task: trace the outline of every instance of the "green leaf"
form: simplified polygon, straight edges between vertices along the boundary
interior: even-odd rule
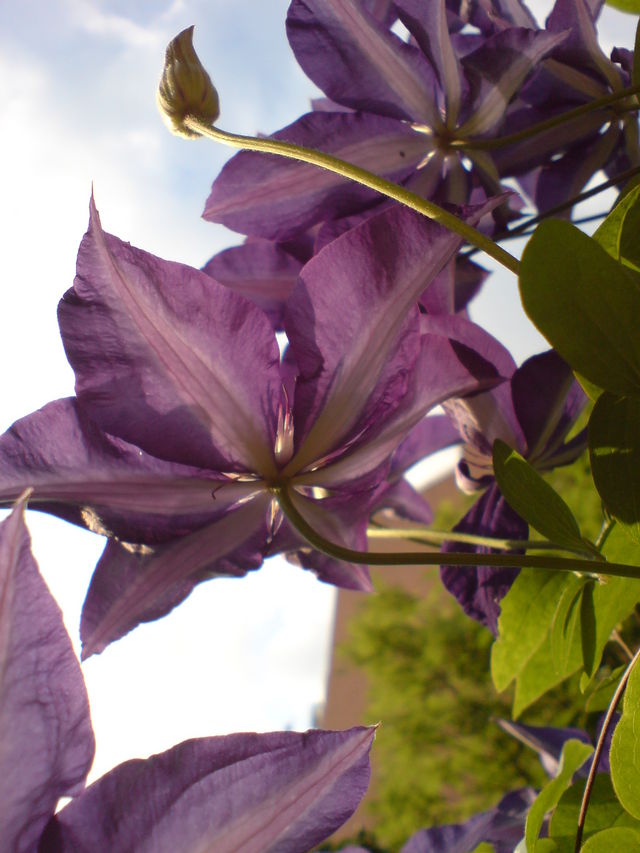
[[[606,4],[623,12],[630,14],[640,14],[640,0],[606,0]]]
[[[599,664],[596,660],[597,648],[597,624],[594,600],[594,580],[588,580],[583,587],[580,602],[580,623],[583,666],[584,671],[589,674],[593,673]]]
[[[640,850],[640,833],[631,828],[619,827],[606,829],[590,837],[581,849],[581,853],[638,853]]]
[[[554,669],[557,675],[565,673],[575,658],[575,650],[582,637],[581,622],[581,604],[587,578],[576,578],[575,583],[568,585],[563,592],[552,621],[550,636],[551,654]]]
[[[637,333],[637,325],[640,314],[640,289],[637,276],[616,261],[594,240],[569,223],[558,220],[548,220],[540,224],[525,248],[521,262],[520,291],[524,308],[535,325],[572,367],[590,382],[617,394],[640,393],[640,337]]]
[[[582,662],[582,657],[579,636],[575,636],[574,644],[570,649],[566,658],[565,671],[559,671],[557,663],[553,658],[548,633],[545,640],[518,675],[516,679],[512,712],[513,719],[517,719],[523,711],[539,698],[579,669]]]
[[[633,57],[632,80],[632,85],[636,86],[640,84],[640,18],[636,27]]]
[[[640,187],[634,187],[630,192],[620,198],[616,205],[594,233],[593,237],[607,253],[617,261],[621,261],[621,236],[627,215],[632,207],[637,207],[636,203],[640,194]]]
[[[527,818],[525,832],[525,839],[528,851],[536,850],[536,843],[546,814],[555,807],[564,792],[570,787],[574,773],[579,769],[593,751],[593,747],[576,740],[570,740],[564,743],[557,774],[542,790],[532,805]]]
[[[623,702],[623,711],[612,738],[610,753],[611,777],[614,789],[622,805],[635,819],[640,819],[640,668],[635,666],[628,680]]]
[[[622,675],[626,667],[623,665],[615,668],[610,674],[591,686],[585,705],[585,714],[601,711],[605,711],[608,707]]]
[[[616,796],[609,775],[605,773],[598,773],[595,777],[584,827],[583,837],[585,840],[596,833],[613,826],[628,826],[640,831],[640,823],[625,811]],[[549,835],[554,838],[567,838],[575,842],[576,831],[586,780],[581,779],[564,792],[554,812],[549,827]]]
[[[592,473],[595,485],[607,509],[635,541],[640,542],[640,398],[621,397],[608,393],[603,393],[595,404],[589,423],[589,448]]]
[[[541,534],[558,545],[570,549],[586,549],[578,524],[566,503],[523,457],[498,438],[494,443],[493,452],[493,464],[496,480],[503,495],[512,508]]]
[[[501,614],[498,621],[498,636],[492,648],[491,663],[492,676],[496,689],[501,692],[516,678],[543,643],[547,640],[550,626],[560,598],[567,584],[574,578],[557,572],[533,571],[521,571],[501,604]]]

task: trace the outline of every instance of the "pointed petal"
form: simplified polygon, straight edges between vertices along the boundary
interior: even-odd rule
[[[442,566],[440,571],[444,586],[458,601],[467,615],[487,626],[497,635],[497,621],[500,611],[500,602],[511,586],[519,571],[515,568],[492,568],[480,565],[476,568],[449,566]],[[515,539],[527,539],[529,526],[509,507],[494,482],[458,524],[454,525],[453,531]],[[473,546],[450,542],[443,545],[442,552],[462,551],[481,554],[491,552],[483,546]]]
[[[200,581],[219,575],[243,576],[248,571],[259,567],[269,540],[268,519],[269,495],[262,494],[202,530],[155,548],[139,547],[113,541],[108,543],[94,573],[83,609],[80,632],[83,645],[82,658],[101,653],[108,645],[126,634],[142,622],[158,619],[182,601]]]
[[[82,789],[94,756],[94,742],[86,691],[80,669],[64,626],[61,613],[40,575],[30,550],[29,536],[23,520],[23,499],[10,516],[0,524],[0,701],[0,821],[3,849],[20,853],[35,850],[43,828],[53,813],[59,797],[77,793]]]
[[[471,114],[458,129],[458,134],[463,137],[478,136],[493,130],[504,116],[507,106],[539,61],[549,54],[565,37],[565,33],[553,34],[518,28],[513,28],[498,34],[485,41],[481,47],[463,59],[465,72],[476,88]]]
[[[287,35],[298,62],[308,76],[333,100],[355,109],[406,120],[431,124],[438,120],[433,93],[434,79],[430,67],[414,46],[405,43],[367,12],[359,0],[292,0],[287,17]]]
[[[384,462],[429,410],[451,398],[459,398],[503,381],[493,364],[441,331],[432,318],[422,315],[421,324],[426,329],[420,340],[420,354],[410,372],[407,391],[395,409],[383,419],[375,418],[354,442],[351,448],[329,463],[296,477],[296,482],[330,487],[361,477],[375,469]],[[456,330],[461,339],[467,334],[472,340],[480,330],[463,317],[446,317],[447,329]]]
[[[240,152],[228,162],[214,182],[202,216],[207,220],[220,223],[239,232],[269,239],[286,240],[320,221],[348,215],[371,206],[380,199],[377,193],[317,167],[276,156],[250,152]],[[272,136],[310,148],[318,149],[397,182],[404,180],[419,164],[429,148],[428,138],[396,120],[363,113],[338,113],[314,112],[306,115]]]
[[[426,4],[418,0],[398,0],[397,5],[399,18],[416,40],[423,52],[429,59],[445,96],[446,126],[450,129],[455,128],[460,108],[462,93],[462,84],[459,62],[452,44],[449,31],[447,11],[444,0],[438,0]]]
[[[417,356],[417,341],[412,346],[407,334],[416,314],[415,303],[427,286],[454,254],[460,242],[458,236],[403,207],[393,206],[325,246],[302,270],[300,284],[289,301],[285,326],[300,369],[295,404],[297,451],[288,471],[297,471],[317,460],[359,430],[376,410],[378,419],[393,409],[404,391],[399,385]],[[398,360],[391,371],[389,359],[393,352]],[[335,304],[343,306],[336,316]]]
[[[368,755],[376,729],[360,727],[341,732],[314,730],[303,733],[236,734],[187,741],[149,759],[128,761],[105,775],[59,813],[50,826],[44,841],[57,841],[56,850],[134,850],[138,853],[197,853],[205,850],[220,853],[300,853],[314,847],[342,824],[354,811],[367,788],[370,773]]]
[[[263,312],[198,270],[161,260],[104,233],[92,199],[89,230],[81,243],[75,284],[59,304],[59,320],[67,355],[76,373],[76,392],[83,407],[102,428],[162,458],[224,470],[247,470],[271,473],[274,469],[273,454],[277,406],[280,398],[279,353],[273,330]]]
[[[492,845],[496,853],[510,853],[515,850],[524,833],[526,818],[530,808],[538,793],[534,788],[524,788],[507,793],[493,809],[473,816],[463,823],[435,827],[419,831],[403,847],[400,853],[469,853],[484,842]]]
[[[121,440],[102,432],[85,414],[75,399],[62,399],[54,402],[15,423],[0,439],[0,504],[7,504],[28,487],[33,489],[29,507],[51,513],[104,535],[114,535],[126,541],[153,543],[190,532],[224,514],[232,505],[256,492],[259,484],[229,480],[216,473],[158,459]]]
[[[583,730],[575,728],[559,728],[532,726],[514,722],[510,720],[497,719],[497,722],[501,729],[537,752],[545,772],[551,777],[556,777],[564,743],[571,739],[578,740],[587,744],[591,744],[591,740]]]
[[[551,350],[528,359],[515,373],[512,379],[512,394],[515,412],[526,439],[528,460],[533,463],[557,449],[587,403],[587,397],[577,382],[569,365],[555,351]]]
[[[225,250],[212,258],[203,269],[211,277],[253,302],[267,314],[276,329],[282,329],[285,304],[295,285],[302,263],[282,247],[270,241],[257,239]]]

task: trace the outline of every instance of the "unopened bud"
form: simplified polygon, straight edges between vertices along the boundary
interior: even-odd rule
[[[219,101],[217,92],[194,50],[192,41],[194,27],[192,26],[183,31],[169,43],[166,52],[164,68],[157,95],[158,104],[165,120],[173,132],[181,136],[194,137],[200,135],[184,125],[185,116],[191,116],[210,126],[215,122],[219,115]]]

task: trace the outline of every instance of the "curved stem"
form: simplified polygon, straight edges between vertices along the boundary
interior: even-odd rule
[[[520,131],[504,136],[487,139],[456,140],[451,143],[451,147],[473,150],[489,150],[502,147],[522,141],[571,121],[584,115],[610,105],[640,92],[640,86],[636,85],[594,100],[566,112],[532,125]],[[637,104],[629,108],[636,110],[640,108]]]
[[[439,565],[509,567],[536,568],[553,571],[584,572],[601,576],[614,576],[640,578],[640,567],[615,563],[595,563],[591,560],[580,558],[565,558],[554,556],[541,556],[526,554],[480,554],[465,552],[394,552],[386,553],[354,550],[329,541],[310,526],[294,506],[287,486],[274,485],[269,488],[280,508],[294,528],[315,548],[325,554],[344,561],[365,565]]]
[[[320,151],[303,147],[296,144],[270,138],[259,138],[229,133],[204,123],[194,116],[187,115],[182,124],[194,132],[235,148],[273,154],[313,165],[370,188],[396,201],[441,224],[493,258],[517,276],[519,272],[519,261],[513,256],[475,228],[441,207],[394,183],[357,166]]]
[[[401,539],[414,541],[420,543],[438,545],[444,542],[455,542],[494,548],[500,550],[544,550],[566,551],[583,555],[589,553],[586,549],[568,548],[547,540],[513,540],[452,531],[443,531],[426,528],[390,528],[382,527],[370,527],[367,532],[368,539]]]
[[[579,814],[574,853],[579,853],[581,846],[586,816],[599,762],[613,717],[634,667],[640,656],[640,647],[636,652],[621,678],[617,688],[610,702],[594,752],[591,766],[587,780]]]

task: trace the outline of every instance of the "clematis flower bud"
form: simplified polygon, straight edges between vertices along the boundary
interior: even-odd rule
[[[192,41],[194,26],[184,30],[169,43],[166,51],[164,68],[157,94],[158,105],[166,122],[174,133],[191,138],[200,135],[183,125],[185,117],[190,115],[207,124],[212,125],[219,116],[219,101],[217,92],[208,74],[201,63],[194,49]]]

